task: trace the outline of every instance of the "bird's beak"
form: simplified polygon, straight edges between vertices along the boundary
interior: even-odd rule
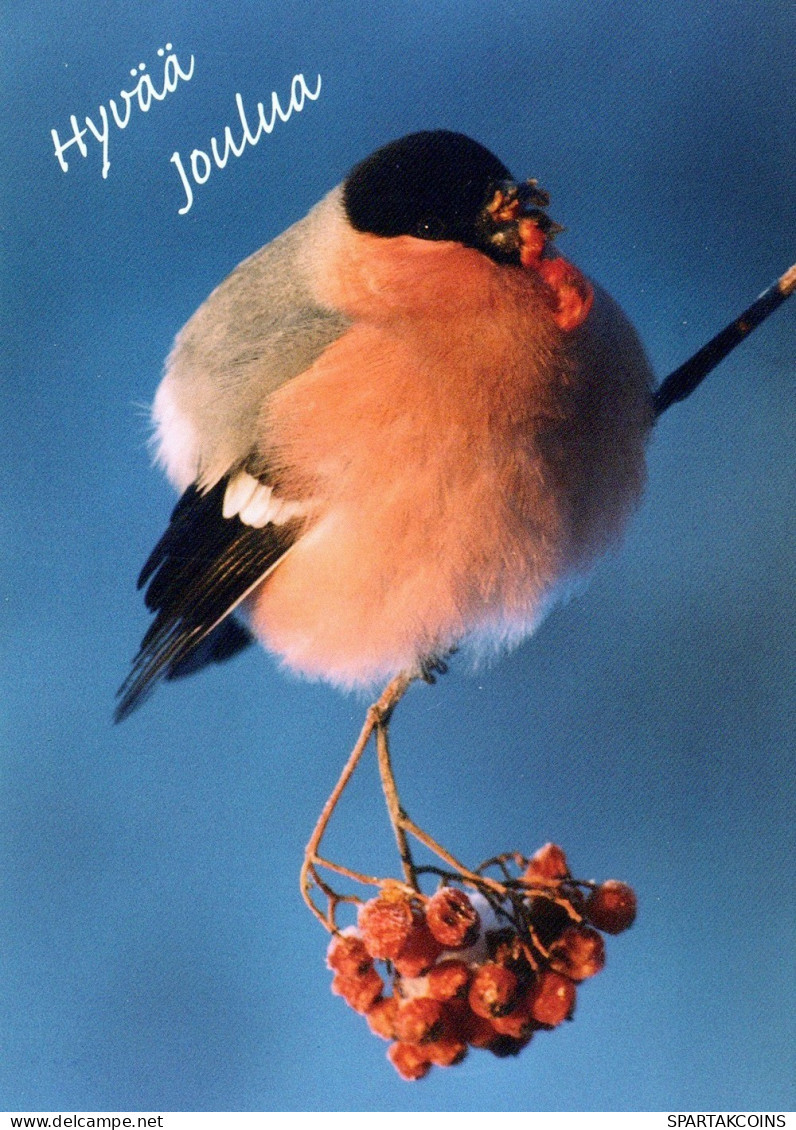
[[[539,187],[535,179],[518,184],[512,181],[501,182],[482,211],[479,226],[484,249],[490,256],[501,262],[509,262],[528,267],[537,266],[547,245],[564,228],[548,216],[543,209],[550,204],[549,194]]]
[[[549,204],[549,194],[539,187],[535,179],[519,184],[509,181],[501,182],[482,211],[479,222],[479,233],[482,249],[497,262],[514,264],[536,272],[545,284],[554,321],[564,333],[575,329],[587,318],[593,303],[593,289],[587,278],[572,264],[562,256],[544,257],[549,244],[564,228],[551,219],[544,210]]]

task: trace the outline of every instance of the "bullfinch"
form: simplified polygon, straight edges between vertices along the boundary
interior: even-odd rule
[[[156,457],[181,495],[168,527],[140,573],[147,606],[155,615],[120,693],[117,718],[125,717],[161,678],[174,678],[236,653],[255,635],[293,671],[347,688],[367,687],[401,672],[429,675],[458,647],[487,658],[530,634],[548,608],[619,537],[641,494],[645,475],[645,447],[654,418],[652,373],[636,334],[616,302],[550,246],[560,227],[547,215],[548,196],[533,179],[520,184],[490,151],[462,134],[439,130],[414,133],[384,146],[360,163],[307,216],[246,260],[210,295],[177,336],[153,406]]]

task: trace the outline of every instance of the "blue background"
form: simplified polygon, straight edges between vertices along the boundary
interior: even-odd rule
[[[796,309],[784,307],[684,404],[663,417],[650,446],[648,494],[622,549],[601,566],[585,593],[554,613],[526,646],[476,678],[459,666],[434,688],[414,688],[394,723],[395,757],[409,812],[470,864],[500,850],[560,841],[578,875],[625,878],[637,887],[642,909],[633,931],[610,942],[606,972],[582,988],[576,1021],[540,1038],[516,1061],[478,1054],[413,1086],[400,1082],[362,1021],[329,993],[324,933],[299,900],[296,878],[305,841],[362,720],[364,702],[284,676],[262,651],[160,692],[121,728],[110,725],[114,694],[147,621],[133,582],[174,501],[148,460],[146,412],[174,333],[232,266],[298,218],[359,159],[387,140],[418,128],[449,127],[477,136],[519,176],[536,175],[551,193],[563,251],[616,295],[636,324],[662,377],[748,303],[794,259],[794,7],[788,0],[428,2],[104,3],[13,2],[6,5],[4,152],[3,623],[0,1107],[12,1110],[522,1110],[793,1109],[793,749],[793,387]],[[235,92],[250,106],[288,88],[295,72],[323,79],[322,97],[199,188],[188,216],[170,153],[188,154],[235,121]],[[195,77],[111,136],[109,178],[101,179],[98,143],[62,173],[49,138],[132,84],[128,70],[142,61],[158,75],[156,49],[169,41]],[[328,850],[356,865],[389,874],[396,862],[370,765],[342,810]]]

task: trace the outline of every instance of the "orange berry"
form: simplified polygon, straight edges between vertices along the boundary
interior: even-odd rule
[[[581,981],[600,972],[605,965],[605,948],[602,936],[595,930],[587,926],[570,926],[550,948],[550,968],[565,975],[575,981]]]
[[[475,1047],[485,1048],[495,1037],[495,1032],[490,1021],[473,1013],[466,1001],[455,999],[443,1003],[442,1026],[440,1038],[463,1042]]]
[[[400,1004],[396,1011],[394,1019],[395,1034],[399,1041],[414,1044],[433,1038],[441,1031],[443,1016],[443,1007],[441,1003],[428,997],[415,997]]]
[[[328,947],[326,961],[327,967],[338,973],[347,974],[355,974],[365,971],[372,963],[372,959],[360,937],[348,934],[333,936]]]
[[[594,301],[594,292],[588,280],[570,263],[561,256],[555,259],[541,260],[536,267],[539,274],[551,289],[554,300],[553,320],[563,332],[568,332],[579,326],[588,315]],[[528,266],[536,266],[532,261]]]
[[[569,873],[568,864],[564,852],[557,844],[547,843],[535,853],[530,860],[522,877],[526,882],[545,884],[555,883],[567,877]]]
[[[616,880],[608,880],[592,891],[586,903],[585,916],[599,929],[610,934],[617,934],[629,928],[635,920],[637,909],[637,901],[635,893],[629,885]]]
[[[395,1019],[398,1009],[398,1001],[393,997],[377,999],[366,1012],[365,1016],[371,1031],[376,1035],[386,1039],[391,1040],[395,1038]]]
[[[518,220],[517,229],[520,240],[520,257],[521,265],[527,269],[539,269],[541,262],[541,256],[546,244],[546,236],[532,218],[523,217]]]
[[[425,1053],[425,1049],[413,1044],[399,1042],[391,1045],[386,1056],[404,1080],[413,1081],[424,1077],[430,1069],[431,1064]]]
[[[412,927],[398,953],[392,960],[396,971],[403,977],[411,978],[424,975],[434,964],[442,951],[442,946],[433,935],[423,919],[416,918]]]
[[[501,964],[512,965],[519,961],[524,961],[525,958],[521,940],[514,926],[506,926],[496,930],[488,931],[485,936],[490,959]]]
[[[358,915],[358,925],[367,951],[373,958],[392,960],[397,956],[413,929],[416,918],[416,909],[411,899],[403,891],[387,887],[379,896],[361,906]]]
[[[487,937],[489,957],[491,961],[505,967],[515,974],[521,986],[526,984],[532,975],[532,969],[530,965],[521,939],[514,928],[505,928],[498,931],[488,933]]]
[[[429,996],[440,1001],[447,1001],[454,998],[466,996],[467,988],[470,982],[471,972],[469,967],[466,963],[453,959],[449,959],[438,963],[429,970],[427,975]]]
[[[460,1017],[459,1031],[462,1037],[470,1046],[478,1048],[486,1048],[495,1040],[496,1036],[495,1030],[490,1020],[473,1012],[468,1007],[465,1014]]]
[[[552,1027],[557,1025],[571,1016],[575,1006],[576,990],[574,983],[568,978],[552,970],[544,970],[532,987],[529,994],[530,1011],[534,1020],[541,1024]]]
[[[433,1065],[447,1067],[457,1064],[463,1060],[467,1054],[468,1048],[464,1041],[448,1038],[439,1038],[423,1044],[423,1051]]]
[[[382,993],[384,982],[372,965],[363,973],[354,975],[337,973],[333,979],[331,988],[333,993],[342,997],[351,1008],[360,1013],[366,1013]]]
[[[533,998],[529,989],[520,998],[514,1006],[511,1011],[502,1016],[494,1017],[489,1021],[497,1034],[519,1039],[523,1039],[529,1036],[537,1025],[531,1011]]]
[[[476,970],[468,994],[468,1002],[473,1012],[482,1017],[489,1018],[504,1014],[511,1009],[519,989],[518,977],[509,969],[502,965],[488,961]]]
[[[538,1025],[528,1013],[522,1012],[517,1014],[511,1013],[504,1017],[496,1017],[490,1022],[496,1035],[510,1037],[516,1039],[525,1039],[530,1037]]]
[[[432,933],[445,948],[452,949],[466,948],[473,944],[477,937],[480,925],[480,917],[465,892],[456,888],[441,888],[432,897],[426,906],[426,920]]]
[[[469,1032],[474,1015],[465,1000],[457,999],[451,999],[442,1003],[442,1037],[457,1039],[469,1042]]]

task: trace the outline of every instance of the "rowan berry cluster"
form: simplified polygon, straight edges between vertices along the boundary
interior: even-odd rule
[[[420,1079],[434,1066],[449,1067],[463,1060],[470,1048],[483,1048],[498,1056],[517,1055],[538,1031],[551,1029],[573,1016],[578,983],[602,970],[605,959],[603,937],[598,931],[618,933],[632,925],[636,910],[635,894],[628,885],[612,880],[599,885],[572,880],[563,850],[548,843],[529,860],[513,854],[489,862],[502,868],[501,880],[475,876],[464,880],[471,889],[450,885],[455,877],[449,875],[431,898],[395,882],[385,881],[378,896],[360,906],[357,925],[332,936],[326,962],[334,974],[332,990],[365,1017],[373,1033],[389,1041],[388,1058],[404,1080]]]

